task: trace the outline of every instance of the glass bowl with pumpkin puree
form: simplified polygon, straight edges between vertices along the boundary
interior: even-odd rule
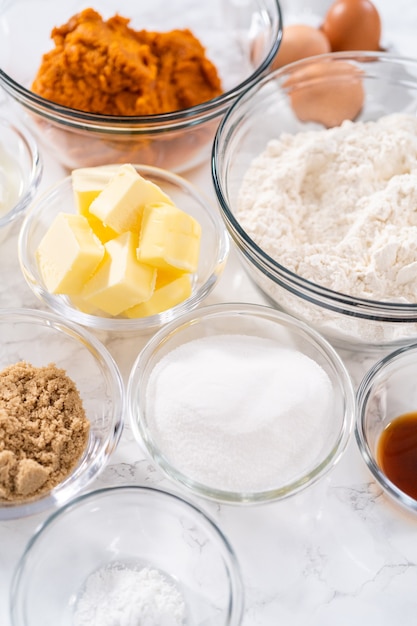
[[[190,0],[178,0],[168,5],[162,0],[133,1],[97,0],[82,11],[77,2],[56,3],[52,0],[19,0],[0,7],[0,83],[16,103],[18,109],[39,139],[54,151],[56,159],[68,168],[130,161],[166,168],[176,172],[188,169],[208,159],[215,130],[221,117],[241,93],[266,73],[279,47],[282,32],[280,7],[277,0],[251,0],[243,5],[219,0],[206,4]]]

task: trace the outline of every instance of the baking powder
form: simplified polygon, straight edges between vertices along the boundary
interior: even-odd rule
[[[385,301],[417,303],[417,117],[405,114],[392,114],[373,122],[355,123],[348,121],[335,128],[282,135],[280,139],[270,141],[265,151],[254,160],[243,181],[236,216],[250,237],[268,254],[282,265],[303,277],[333,290],[353,296]]]
[[[178,587],[166,576],[158,570],[147,567],[136,569],[128,567],[121,563],[112,563],[93,572],[88,578],[75,608],[73,626],[182,626],[185,622],[186,612],[185,601]]]

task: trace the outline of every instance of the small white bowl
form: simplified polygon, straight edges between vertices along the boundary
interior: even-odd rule
[[[36,142],[28,131],[15,122],[4,118],[0,118],[0,243],[5,240],[12,226],[22,217],[30,202],[35,195],[42,176],[42,163]]]
[[[221,304],[203,307],[180,318],[162,329],[150,339],[135,361],[129,378],[127,392],[128,411],[133,431],[138,442],[170,478],[200,496],[235,504],[250,504],[281,499],[306,488],[332,469],[343,453],[352,431],[355,406],[351,380],[339,356],[321,336],[306,325],[269,307],[249,304]],[[236,353],[236,359],[247,360],[250,371],[246,368],[235,376],[231,355]],[[288,445],[284,450],[281,441],[286,441]],[[229,371],[223,372],[225,361]]]

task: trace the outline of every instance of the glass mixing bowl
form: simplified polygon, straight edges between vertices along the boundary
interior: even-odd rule
[[[31,134],[19,124],[6,118],[0,118],[0,243],[4,241],[13,225],[21,219],[31,201],[35,195],[41,179],[43,167],[37,144]]]
[[[117,13],[131,20],[130,26],[136,30],[144,29],[157,32],[189,28],[205,47],[207,55],[217,68],[222,79],[224,94],[194,107],[168,113],[134,117],[113,116],[87,113],[55,104],[33,93],[30,88],[41,61],[41,56],[52,47],[50,36],[53,27],[62,25],[83,8],[78,0],[67,0],[63,3],[52,0],[15,0],[11,2],[0,2],[0,84],[16,103],[19,112],[41,142],[51,150],[58,162],[70,169],[78,167],[111,163],[130,162],[157,166],[179,172],[193,167],[209,158],[214,133],[222,116],[237,96],[254,83],[267,71],[279,47],[282,31],[280,6],[277,0],[250,0],[244,3],[220,0],[204,4],[195,0],[176,0],[168,4],[162,0],[97,0],[93,7],[106,19]]]
[[[417,344],[414,343],[392,352],[376,362],[362,379],[357,392],[357,402],[358,406],[355,433],[358,446],[362,456],[373,477],[392,501],[407,510],[417,514],[416,479],[414,470],[416,443],[415,433],[416,431],[417,391],[415,382],[417,374]],[[403,420],[403,416],[411,416],[411,420],[402,421],[401,431],[391,429],[398,419]],[[409,491],[410,479],[412,491]]]
[[[212,626],[240,626],[243,606],[243,590],[239,565],[231,545],[216,524],[198,507],[180,496],[154,488],[134,486],[121,486],[89,492],[74,499],[46,520],[30,540],[17,566],[11,588],[11,622],[13,626],[55,626],[59,624],[91,624],[91,598],[101,598],[92,611],[103,619],[103,601],[108,608],[108,613],[119,611],[114,623],[132,623],[133,615],[141,613],[135,623],[158,624],[205,624]],[[126,597],[126,586],[131,577],[136,583]],[[131,603],[133,597],[140,605],[141,611]],[[173,599],[168,585],[176,591]],[[124,598],[124,607],[120,606],[120,598]],[[179,608],[177,597],[183,600]]]
[[[90,427],[89,436],[86,447],[79,460],[69,475],[50,491],[40,495],[17,500],[0,499],[0,520],[6,520],[29,516],[61,505],[84,489],[101,471],[118,443],[123,428],[123,383],[117,366],[104,345],[88,332],[63,318],[50,313],[27,309],[1,309],[0,314],[0,370],[23,361],[35,367],[43,367],[53,364],[64,370],[76,385],[81,398]],[[26,399],[29,407],[31,399]],[[44,451],[49,454],[47,446]]]
[[[340,358],[327,341],[303,323],[266,306],[231,303],[205,306],[183,316],[156,333],[139,354],[131,370],[127,391],[128,413],[137,442],[153,459],[169,478],[197,495],[232,504],[252,504],[283,499],[313,484],[333,468],[344,452],[352,431],[354,412],[354,394],[350,378]],[[243,360],[243,371],[233,366],[233,358]]]
[[[150,332],[201,304],[214,288],[225,267],[229,251],[229,238],[216,206],[195,187],[183,178],[169,172],[148,166],[136,166],[137,171],[145,178],[159,186],[173,201],[180,208],[194,217],[200,224],[202,230],[198,268],[192,279],[192,293],[186,300],[160,313],[139,318],[115,317],[99,312],[86,312],[79,309],[68,296],[49,293],[42,280],[36,259],[36,251],[42,238],[58,213],[75,213],[75,208],[72,181],[70,176],[58,182],[47,190],[33,202],[22,225],[18,243],[19,260],[23,274],[30,288],[49,308],[64,318],[95,330]]]
[[[255,157],[265,150],[267,143],[284,135],[294,135],[302,131],[325,130],[322,123],[300,119],[292,107],[294,94],[299,95],[306,108],[316,99],[323,111],[328,113],[327,104],[330,97],[332,114],[338,115],[358,86],[363,88],[363,104],[354,121],[372,121],[392,113],[405,113],[415,117],[417,110],[417,61],[383,53],[354,52],[329,54],[294,63],[272,73],[247,90],[230,109],[219,126],[213,147],[212,172],[215,189],[224,220],[245,269],[252,280],[273,305],[311,325],[335,345],[349,349],[366,350],[386,349],[409,343],[417,338],[417,301],[408,302],[392,297],[387,302],[354,296],[346,292],[332,290],[287,268],[280,258],[279,235],[277,235],[277,251],[273,258],[243,226],[237,214],[238,198],[244,176]],[[320,146],[317,140],[317,155],[311,154],[310,167],[305,170],[318,177],[320,168]],[[303,174],[300,166],[294,188],[300,187]],[[350,72],[340,72],[340,62],[349,64]],[[390,272],[394,261],[387,260],[386,273]],[[354,247],[352,253],[352,266],[356,268],[356,259]],[[270,232],[271,224],[263,224],[265,234]],[[360,186],[362,181],[359,175],[352,185]],[[403,239],[397,242],[400,256]],[[320,72],[316,71],[320,61]],[[329,72],[321,71],[325,66]],[[317,192],[322,188],[317,184]]]

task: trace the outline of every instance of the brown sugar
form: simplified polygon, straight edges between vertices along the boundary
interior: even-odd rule
[[[215,67],[206,56],[204,47],[189,29],[178,29],[163,33],[132,29],[129,25],[130,20],[119,15],[103,20],[100,14],[90,7],[73,16],[65,25],[54,28],[51,34],[55,47],[44,55],[31,89],[46,99],[68,107],[92,113],[125,116],[140,116],[170,112],[188,108],[214,98],[222,93],[221,82]]]
[[[76,385],[68,376],[65,371],[52,364],[42,367],[35,367],[25,362],[19,362],[5,368],[0,373],[0,501],[12,501],[28,499],[50,491],[68,476],[77,463],[86,447],[89,434],[89,423]]]

